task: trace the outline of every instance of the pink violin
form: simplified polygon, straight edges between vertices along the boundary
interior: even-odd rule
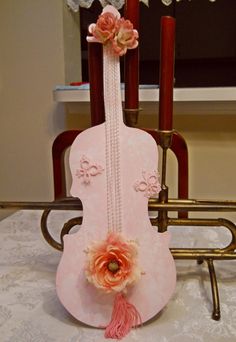
[[[159,233],[151,225],[148,214],[148,198],[157,196],[160,189],[157,170],[158,160],[158,150],[155,142],[149,134],[138,129],[128,127],[124,124],[120,88],[120,71],[119,56],[125,53],[128,48],[136,48],[138,35],[129,21],[121,18],[119,13],[113,6],[106,6],[96,24],[90,25],[89,30],[92,35],[87,40],[103,42],[105,123],[88,129],[80,134],[73,143],[70,154],[70,167],[73,181],[71,191],[72,196],[80,198],[83,204],[83,222],[78,232],[64,236],[64,251],[57,272],[56,284],[58,297],[63,305],[76,319],[90,326],[105,328],[105,337],[121,338],[127,334],[132,327],[150,320],[166,305],[175,289],[176,277],[175,263],[169,249],[170,232]]]

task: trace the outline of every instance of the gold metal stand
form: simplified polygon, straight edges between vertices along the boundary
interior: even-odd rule
[[[167,230],[168,226],[180,227],[185,226],[192,226],[201,229],[205,227],[216,227],[220,228],[224,227],[228,229],[232,236],[231,242],[223,248],[172,248],[171,251],[175,259],[195,259],[200,265],[205,261],[208,267],[211,285],[213,308],[212,317],[215,321],[220,319],[220,304],[216,273],[214,267],[214,260],[229,260],[236,259],[236,227],[234,223],[224,218],[213,219],[189,218],[168,218],[168,211],[181,212],[201,212],[205,211],[210,212],[236,212],[236,201],[213,201],[186,199],[168,199],[168,188],[166,184],[166,164],[167,151],[171,144],[173,131],[160,131],[160,144],[163,150],[162,159],[162,167],[161,190],[158,198],[152,198],[149,202],[149,211],[153,211],[158,212],[158,217],[150,219],[153,226],[157,226],[158,232],[163,232]],[[62,227],[60,237],[60,241],[56,241],[52,236],[48,227],[48,217],[52,210],[77,210],[82,211],[82,203],[77,199],[71,198],[67,198],[59,201],[51,202],[0,202],[0,209],[33,209],[44,210],[41,219],[41,227],[42,233],[46,241],[54,248],[61,251],[63,250],[63,236],[69,233],[72,228],[77,225],[81,225],[82,221],[82,216],[73,218],[67,221]]]
[[[151,222],[158,227],[158,231],[162,232],[166,231],[168,226],[181,226],[208,227],[212,226],[225,227],[229,229],[232,235],[232,239],[229,245],[221,249],[213,248],[188,248],[170,249],[175,259],[196,259],[199,264],[203,263],[205,260],[207,263],[210,277],[212,294],[213,308],[212,317],[215,321],[220,319],[220,305],[218,288],[216,275],[213,261],[215,260],[236,259],[236,227],[234,223],[228,220],[222,218],[216,219],[192,219],[188,218],[184,219],[172,219],[168,217],[168,206],[172,204],[171,209],[178,211],[183,209],[184,206],[187,211],[196,211],[200,209],[208,211],[228,210],[233,209],[235,212],[235,202],[226,202],[212,201],[206,202],[202,201],[178,200],[171,202],[168,197],[168,188],[166,184],[166,176],[167,164],[166,159],[167,155],[167,151],[170,147],[172,142],[172,136],[174,131],[159,131],[160,137],[160,144],[162,148],[162,167],[161,190],[159,194],[159,199],[158,203],[163,205],[163,209],[158,208],[159,212],[158,217]],[[156,207],[157,208],[155,201],[150,206],[150,210]]]

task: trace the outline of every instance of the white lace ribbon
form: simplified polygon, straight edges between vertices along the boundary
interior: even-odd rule
[[[109,46],[103,46],[103,67],[104,89],[104,99],[106,122],[105,120],[106,142],[106,164],[107,186],[107,207],[108,227],[108,231],[122,232],[122,198],[121,181],[120,158],[120,129],[121,119],[123,114],[122,110],[120,88],[120,71],[119,56],[115,55]]]

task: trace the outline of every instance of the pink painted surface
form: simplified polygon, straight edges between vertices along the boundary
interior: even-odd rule
[[[174,261],[168,247],[170,236],[168,232],[158,233],[151,225],[148,215],[148,193],[153,195],[153,191],[156,185],[155,173],[158,165],[158,154],[156,142],[147,132],[124,126],[120,89],[120,72],[119,57],[114,54],[109,46],[104,46],[104,53],[103,57],[104,65],[103,71],[106,123],[90,128],[79,135],[72,145],[70,155],[70,167],[72,175],[72,185],[71,192],[72,196],[81,198],[83,206],[83,221],[80,229],[77,233],[64,236],[64,252],[58,268],[56,282],[58,296],[65,308],[77,319],[89,325],[96,327],[106,327],[110,322],[114,301],[114,294],[106,294],[87,281],[85,274],[86,255],[84,251],[95,241],[105,240],[108,232],[108,206],[107,185],[112,192],[112,198],[115,199],[115,204],[110,211],[117,217],[121,214],[122,227],[119,227],[119,219],[114,221],[118,227],[109,227],[113,229],[122,229],[122,234],[126,240],[135,240],[139,243],[138,252],[138,264],[144,273],[134,286],[127,287],[126,297],[128,301],[135,306],[141,316],[142,322],[149,320],[159,312],[167,303],[175,289],[176,273]],[[144,176],[148,191],[137,191],[137,181],[139,189]],[[109,5],[102,12],[111,12],[119,18],[119,12]],[[90,166],[95,165],[101,170],[92,177]],[[112,170],[112,175],[107,169],[107,164]],[[81,164],[81,160],[90,161]],[[117,210],[121,202],[121,210]],[[119,169],[113,170],[118,165]],[[121,183],[118,187],[119,179]]]
[[[64,236],[64,252],[58,268],[56,282],[58,296],[65,308],[77,319],[89,325],[96,327],[104,327],[109,323],[113,306],[114,295],[101,292],[86,280],[84,271],[85,261],[85,255],[84,250],[94,241],[106,239],[107,230],[107,219],[106,172],[105,147],[105,124],[90,128],[78,136],[71,148],[70,159],[70,164],[73,180],[71,195],[80,198],[83,204],[83,223],[78,233]],[[120,121],[121,174],[123,228],[122,233],[127,240],[134,239],[139,242],[139,264],[145,274],[141,278],[134,286],[129,288],[127,294],[128,301],[135,305],[141,315],[143,323],[157,314],[168,302],[175,289],[176,277],[175,264],[168,247],[170,236],[169,232],[159,233],[151,226],[148,215],[148,198],[144,196],[144,193],[135,191],[134,186],[135,182],[142,178],[143,171],[152,172],[157,169],[158,155],[156,143],[149,134],[137,129],[127,127]],[[105,171],[91,178],[90,184],[85,184],[76,174],[83,156],[87,157],[93,163],[100,165]]]

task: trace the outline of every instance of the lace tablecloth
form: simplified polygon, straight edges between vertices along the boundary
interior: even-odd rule
[[[40,223],[41,211],[20,211],[0,222],[0,325],[0,341],[5,342],[97,342],[107,341],[103,336],[104,331],[88,327],[78,322],[70,316],[58,301],[55,290],[55,274],[61,253],[53,249],[44,241],[39,228]],[[151,322],[133,331],[121,341],[171,342],[234,341],[236,340],[236,261],[219,261],[215,263],[219,284],[222,317],[220,321],[212,321],[211,316],[212,304],[209,277],[206,265],[197,265],[195,261],[180,261],[176,261],[178,275],[176,292],[168,305],[158,317]],[[206,247],[208,240],[211,246],[223,246],[230,240],[230,236],[225,229],[201,229],[201,234],[192,228],[171,229],[172,233],[172,247],[180,247],[190,245],[194,247]],[[63,222],[76,214],[72,212],[54,212],[50,219],[50,225],[55,234],[59,231]]]

